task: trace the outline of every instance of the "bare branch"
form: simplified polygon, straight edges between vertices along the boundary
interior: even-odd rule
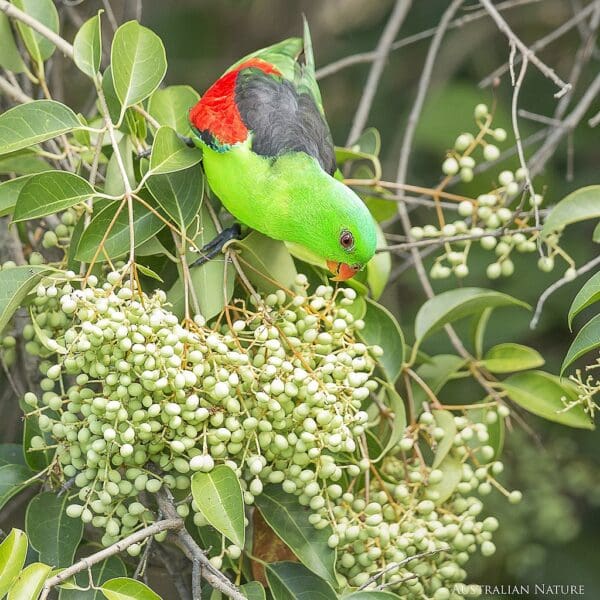
[[[594,4],[590,4],[580,12],[545,36],[533,43],[530,47],[531,52],[538,52],[546,47],[576,26],[588,16],[594,8]],[[478,86],[482,88],[492,85],[497,78],[500,77],[509,70],[510,66],[509,62],[507,61],[479,82]],[[517,57],[514,63],[516,65],[521,59],[521,57]]]
[[[126,550],[129,546],[140,542],[165,530],[174,530],[183,528],[183,520],[177,516],[177,518],[170,518],[158,521],[149,526],[139,530],[108,547],[96,553],[84,558],[70,566],[64,569],[46,581],[43,588],[40,596],[40,600],[45,600],[48,596],[52,588],[59,585],[78,573],[91,568],[94,565],[109,557],[120,553]]]
[[[340,59],[322,67],[316,71],[316,76],[319,80],[334,74],[348,67],[358,64],[369,63],[377,58],[377,51],[375,51],[354,54]],[[392,51],[399,49],[420,41],[433,37],[438,27],[433,27],[395,42],[390,46]],[[455,19],[449,24],[448,29],[452,29],[459,28],[489,15],[486,10],[480,10]],[[498,4],[496,8],[500,11],[506,10],[520,6],[539,2],[542,0],[507,0]]]
[[[237,588],[229,579],[214,567],[204,553],[191,536],[183,527],[176,532],[177,539],[186,555],[194,564],[194,560],[202,566],[202,575],[208,583],[228,596],[233,600],[246,600],[245,596],[240,593]],[[160,509],[164,515],[170,518],[178,518],[178,516],[169,491],[163,489],[163,493],[159,493],[157,497]]]
[[[539,69],[541,73],[554,82],[561,89],[555,94],[555,98],[559,98],[568,92],[571,88],[571,84],[565,82],[557,75],[553,69],[549,67],[538,58],[533,51],[524,44],[512,30],[490,0],[480,0],[480,1],[497,25],[500,30],[518,49],[524,58],[526,58]]]
[[[562,121],[560,125],[554,128],[548,136],[545,142],[531,158],[529,161],[529,171],[532,177],[541,172],[547,162],[552,156],[561,140],[581,122],[592,103],[596,97],[600,92],[600,75],[599,73],[588,87],[585,93],[580,99],[578,103],[568,116]]]
[[[393,40],[405,19],[413,0],[397,0],[375,50],[376,56],[373,62],[357,109],[348,136],[346,144],[348,146],[355,142],[364,128],[367,121],[374,97],[390,51]]]

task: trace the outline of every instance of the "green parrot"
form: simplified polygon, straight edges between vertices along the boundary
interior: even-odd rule
[[[303,39],[291,38],[248,55],[229,68],[206,92],[189,113],[195,144],[203,150],[203,167],[211,188],[229,212],[243,224],[272,238],[301,244],[325,260],[336,281],[349,279],[362,269],[373,256],[376,248],[376,227],[373,217],[359,197],[339,180],[332,137],[324,115],[320,93],[315,77],[313,56],[309,31],[305,21]]]

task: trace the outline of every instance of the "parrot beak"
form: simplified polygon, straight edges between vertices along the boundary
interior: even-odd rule
[[[360,270],[360,266],[350,265],[345,263],[341,263],[329,260],[327,260],[327,265],[329,269],[335,276],[331,278],[334,281],[345,281],[353,277]]]

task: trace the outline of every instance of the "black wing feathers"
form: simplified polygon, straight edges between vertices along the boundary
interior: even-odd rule
[[[238,109],[246,127],[253,132],[252,149],[258,154],[270,157],[276,157],[289,152],[303,152],[317,159],[323,169],[332,176],[336,169],[335,153],[331,135],[327,124],[310,94],[298,92],[290,81],[268,75],[257,69],[245,69],[239,75],[236,83],[235,98]]]

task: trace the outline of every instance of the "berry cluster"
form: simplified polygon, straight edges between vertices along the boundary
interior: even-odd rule
[[[464,566],[472,553],[479,549],[484,556],[491,556],[496,550],[491,536],[498,527],[498,521],[493,517],[482,518],[483,503],[475,494],[486,497],[496,486],[505,493],[512,504],[521,500],[520,491],[506,492],[494,477],[503,471],[503,463],[494,460],[494,450],[488,443],[489,436],[486,424],[471,421],[467,416],[448,417],[453,424],[451,431],[438,425],[434,415],[426,410],[421,414],[418,422],[382,462],[381,477],[373,477],[370,487],[354,493],[347,491],[336,498],[332,511],[335,531],[330,540],[330,546],[338,548],[338,568],[352,586],[360,586],[372,580],[374,586],[390,587],[404,598],[426,597],[441,600],[459,597],[452,593],[456,584],[464,581],[467,575]],[[422,458],[421,447],[435,452],[450,441],[448,453],[436,468],[427,465]],[[489,411],[485,419],[490,422],[505,415],[505,408]],[[410,556],[420,555],[419,560],[408,561]]]
[[[533,225],[537,222],[536,215],[544,201],[543,195],[525,192],[528,176],[526,169],[520,167],[514,171],[504,170],[499,173],[494,189],[471,200],[466,198],[458,203],[457,211],[460,218],[447,223],[444,216],[440,223],[413,227],[410,232],[412,239],[437,238],[444,242],[444,251],[435,260],[429,273],[433,279],[444,279],[453,274],[460,279],[469,275],[468,257],[474,243],[484,250],[494,252],[496,258],[487,266],[486,273],[490,279],[512,276],[515,268],[511,255],[514,251],[521,253],[532,253],[537,251],[539,232]],[[462,182],[471,182],[474,177],[473,169],[476,165],[475,152],[480,147],[484,161],[496,161],[501,154],[494,142],[503,142],[508,135],[504,129],[491,127],[492,118],[486,105],[480,104],[475,107],[474,115],[479,132],[476,136],[470,133],[463,133],[458,136],[452,149],[442,164],[442,171],[446,177],[441,187],[454,176],[458,176]],[[556,233],[544,240],[548,251],[538,260],[538,266],[542,271],[549,272],[554,268],[555,257],[561,256],[568,266],[565,276],[575,276],[574,261],[559,246],[560,235]],[[445,240],[456,236],[465,238],[457,240]]]
[[[42,397],[29,393],[24,397],[43,434],[31,440],[32,451],[57,448],[50,471],[70,493],[69,515],[104,530],[102,544],[108,545],[155,520],[154,494],[166,485],[180,499],[176,511],[200,527],[207,523],[189,496],[190,478],[196,471],[210,472],[216,464],[228,464],[239,476],[246,505],[251,505],[267,483],[278,484],[310,510],[310,522],[318,529],[332,527],[329,545],[338,549],[338,570],[351,586],[362,586],[370,577],[413,598],[425,593],[439,600],[448,597],[452,584],[465,579],[464,564],[478,546],[485,556],[494,552],[491,535],[498,523],[492,518],[477,520],[483,504],[472,494],[487,495],[502,464],[494,461],[485,425],[456,416],[448,456],[436,469],[428,466],[422,458],[421,445],[435,451],[448,433],[436,424],[433,414],[427,411],[386,456],[380,470],[373,470],[364,435],[370,426],[366,400],[380,387],[373,374],[382,349],[362,343],[358,336],[365,323],[352,316],[355,291],[321,286],[309,295],[305,276],[299,275],[291,295],[280,290],[265,297],[258,310],[241,303],[212,328],[199,316],[184,325],[169,310],[162,290],[148,296],[122,281],[123,273],[110,272],[102,285],[92,275],[83,290],[73,272],[62,281],[45,281],[38,286],[32,308],[33,322],[24,329],[28,352],[40,357]],[[224,557],[238,558],[243,549],[232,545],[214,551],[211,561],[219,569]],[[378,577],[384,566],[424,552],[428,555]],[[461,471],[454,487],[444,493],[448,465]],[[134,557],[142,550],[136,543],[127,549]]]

